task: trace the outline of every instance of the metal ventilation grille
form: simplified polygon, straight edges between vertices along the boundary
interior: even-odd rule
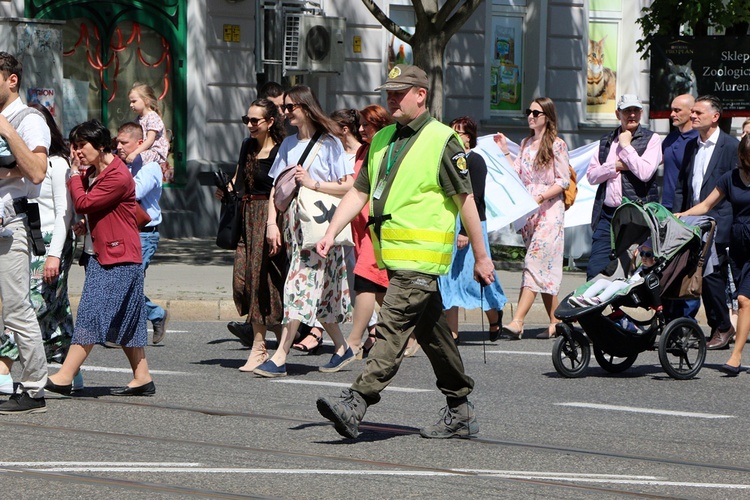
[[[285,24],[284,49],[284,58],[283,60],[285,68],[295,68],[299,67],[300,40],[300,32],[302,15],[292,14],[287,14]]]

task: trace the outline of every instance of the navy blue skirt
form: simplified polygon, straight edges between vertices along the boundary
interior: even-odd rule
[[[115,343],[125,347],[145,347],[148,339],[144,294],[144,273],[140,264],[125,264],[102,267],[94,256],[90,256],[86,265],[85,279],[76,319],[72,342],[79,345],[102,344],[106,341]]]

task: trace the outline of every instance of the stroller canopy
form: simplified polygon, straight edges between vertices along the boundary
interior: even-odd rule
[[[620,256],[634,244],[640,245],[651,237],[654,255],[669,260],[687,245],[696,239],[701,241],[701,228],[687,225],[660,204],[653,202],[643,204],[629,201],[626,197],[623,203],[614,213],[611,225],[611,244],[616,256]]]

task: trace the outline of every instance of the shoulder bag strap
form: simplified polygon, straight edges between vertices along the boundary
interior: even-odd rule
[[[317,131],[313,136],[303,153],[300,157],[297,164],[303,165],[314,146],[318,143],[318,148],[320,147],[319,140],[322,135],[321,131]],[[313,155],[314,160],[315,155]],[[316,153],[317,155],[317,148]]]

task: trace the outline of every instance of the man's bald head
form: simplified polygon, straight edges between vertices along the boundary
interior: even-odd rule
[[[674,98],[671,104],[670,120],[673,126],[680,130],[682,132],[686,132],[692,129],[692,125],[690,118],[691,109],[695,102],[695,98],[689,94],[682,94]]]

